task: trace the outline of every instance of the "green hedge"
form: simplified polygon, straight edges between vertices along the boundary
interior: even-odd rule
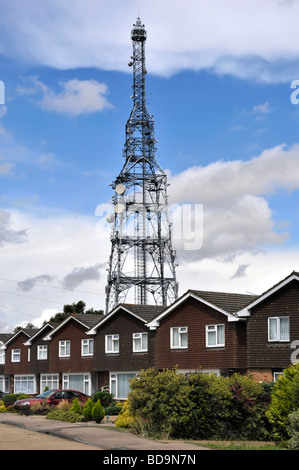
[[[128,408],[133,419],[132,427],[139,433],[154,437],[168,437],[186,439],[239,439],[265,440],[271,437],[271,428],[265,413],[269,405],[270,394],[265,391],[263,385],[244,375],[235,374],[230,377],[218,377],[214,374],[194,373],[187,375],[178,373],[174,370],[158,371],[154,369],[139,372],[136,378],[131,379],[131,390],[128,400]]]

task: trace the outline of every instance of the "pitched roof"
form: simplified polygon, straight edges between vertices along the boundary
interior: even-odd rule
[[[73,320],[77,321],[88,329],[90,329],[94,327],[97,323],[99,323],[104,316],[103,314],[77,314],[73,313],[75,314],[71,314],[65,318],[62,322],[58,323],[56,327],[43,339],[48,340],[50,340],[55,333],[63,326],[70,321]]]
[[[217,292],[210,291],[188,290],[197,296],[211,304],[214,305],[231,314],[235,314],[257,298],[259,296],[250,294],[231,293]]]
[[[150,321],[160,314],[169,307],[165,306],[151,305],[138,304],[140,305],[130,304],[120,304],[119,307],[123,307],[127,310],[140,317],[146,321],[146,322]]]
[[[299,272],[293,271],[293,272],[282,280],[277,283],[270,288],[254,299],[247,305],[246,305],[242,308],[238,314],[240,317],[249,316],[250,314],[250,309],[272,295],[273,294],[294,280],[299,281]]]

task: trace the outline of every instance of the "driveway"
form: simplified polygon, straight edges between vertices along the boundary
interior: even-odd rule
[[[193,452],[201,450],[210,450],[191,443],[173,440],[159,441],[142,438],[131,433],[118,430],[112,423],[102,424],[98,425],[92,422],[84,423],[69,423],[47,419],[41,416],[27,416],[11,413],[0,413],[0,449],[6,449],[5,442],[12,449],[21,450],[39,448],[44,445],[47,450],[54,449],[52,446],[57,446],[57,449],[63,449],[67,450],[70,443],[78,445],[78,449],[83,450],[88,450],[79,447],[83,445],[91,449],[106,450],[130,450],[135,451],[142,450],[179,451]],[[13,436],[12,426],[20,431],[19,436],[22,442],[16,437],[14,442],[9,436]],[[56,441],[50,440],[49,437],[55,437]]]

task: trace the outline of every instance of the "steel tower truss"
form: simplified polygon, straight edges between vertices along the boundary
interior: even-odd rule
[[[146,106],[145,77],[146,73],[145,60],[145,52],[146,30],[139,17],[132,29],[131,36],[133,47],[133,54],[128,65],[133,67],[133,108],[126,125],[126,139],[123,154],[125,158],[125,163],[119,175],[111,185],[115,191],[113,198],[115,212],[112,220],[111,249],[106,290],[106,314],[119,303],[133,300],[128,291],[134,290],[134,304],[148,304],[167,305],[177,299],[177,285],[175,271],[175,254],[172,248],[171,233],[171,227],[168,215],[167,192],[167,177],[155,159],[156,141],[154,135],[154,121]]]

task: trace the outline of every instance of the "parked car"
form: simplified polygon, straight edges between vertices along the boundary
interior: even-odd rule
[[[79,401],[84,402],[88,400],[88,396],[79,391],[69,390],[50,390],[42,393],[32,398],[28,398],[22,399],[16,401],[13,406],[16,410],[23,411],[29,410],[34,405],[39,403],[46,408],[53,406],[57,406],[60,402],[65,401],[72,402],[76,397]]]
[[[9,393],[4,392],[0,390],[0,399],[4,397],[4,396],[8,394]]]

